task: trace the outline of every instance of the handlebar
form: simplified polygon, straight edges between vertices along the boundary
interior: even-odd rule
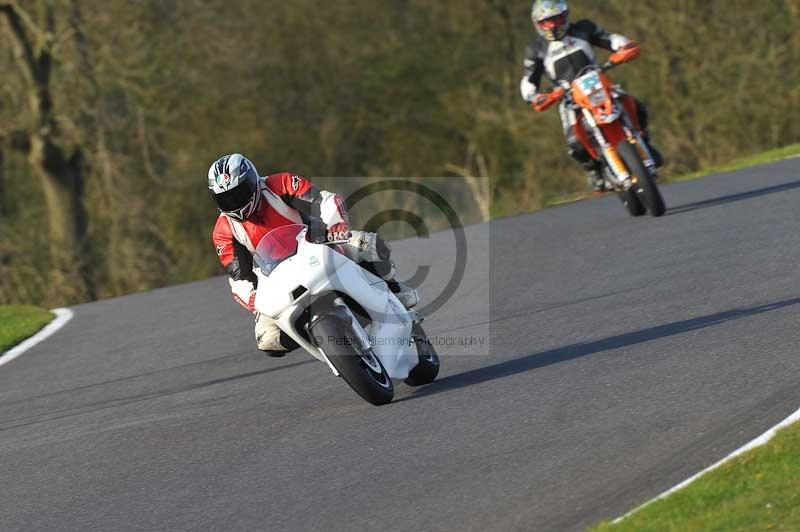
[[[307,221],[307,240],[315,244],[328,245],[336,245],[349,243],[349,240],[343,240],[327,241],[327,234],[328,230],[326,224],[319,219],[312,219]]]
[[[540,95],[545,96],[545,100],[539,103],[533,102],[532,105],[537,112],[543,112],[548,109],[554,104],[572,92],[572,86],[555,86],[551,91],[540,93]],[[601,66],[597,65],[594,65],[602,71],[606,72],[618,66],[623,63],[615,63],[609,60]]]

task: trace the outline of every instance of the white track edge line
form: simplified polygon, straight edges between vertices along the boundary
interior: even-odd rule
[[[22,342],[5,353],[0,354],[0,367],[8,363],[15,359],[31,348],[40,343],[58,331],[72,319],[74,315],[72,310],[65,308],[58,308],[51,311],[56,317],[36,334]]]
[[[639,506],[622,516],[612,521],[615,525],[628,517],[657,501],[665,498],[677,491],[687,486],[705,474],[717,468],[744,453],[765,444],[771,440],[779,430],[800,421],[800,409],[778,424],[755,439],[736,450],[724,458],[652,499]]]

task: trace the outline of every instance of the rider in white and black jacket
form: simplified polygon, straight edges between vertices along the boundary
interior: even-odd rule
[[[593,22],[585,19],[574,23],[569,22],[569,9],[565,0],[535,0],[532,9],[532,19],[540,37],[525,49],[524,72],[520,87],[523,99],[532,103],[540,92],[542,76],[546,74],[553,83],[563,81],[572,82],[583,67],[597,63],[593,46],[615,52],[632,42],[623,35],[609,33]],[[595,191],[604,190],[600,164],[590,156],[574,133],[576,114],[563,100],[559,107],[564,134],[567,140],[568,153],[586,169],[589,181]],[[647,127],[648,121],[647,107],[636,99],[637,115],[644,139],[648,143],[657,166],[661,166],[663,162],[661,155],[650,143]]]

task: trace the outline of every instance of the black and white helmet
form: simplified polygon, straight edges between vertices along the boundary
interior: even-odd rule
[[[212,164],[208,172],[208,188],[220,211],[238,220],[246,220],[256,209],[260,201],[260,177],[253,163],[241,154],[236,153],[221,157]]]
[[[532,7],[531,16],[535,27],[538,33],[548,41],[552,41],[561,40],[566,34],[569,24],[569,8],[566,0],[535,0]]]

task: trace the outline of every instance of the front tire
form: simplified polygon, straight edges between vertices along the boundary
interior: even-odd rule
[[[643,216],[647,211],[646,209],[639,199],[633,188],[626,191],[619,192],[618,195],[630,216],[635,217]]]
[[[418,364],[411,371],[408,377],[404,382],[410,386],[420,386],[432,383],[437,377],[440,367],[440,363],[438,355],[421,326],[416,322],[412,329],[412,337],[416,345],[418,356]]]
[[[310,331],[315,344],[322,350],[345,381],[357,394],[370,403],[377,406],[387,404],[392,401],[394,393],[393,383],[380,361],[374,354],[371,348],[365,351],[360,345],[353,331],[352,326],[336,316],[324,316],[314,323]]]
[[[622,140],[617,146],[618,153],[627,167],[635,182],[631,190],[636,192],[636,194],[652,217],[661,217],[666,211],[665,203],[661,194],[652,176],[642,162],[636,147],[626,140]]]

